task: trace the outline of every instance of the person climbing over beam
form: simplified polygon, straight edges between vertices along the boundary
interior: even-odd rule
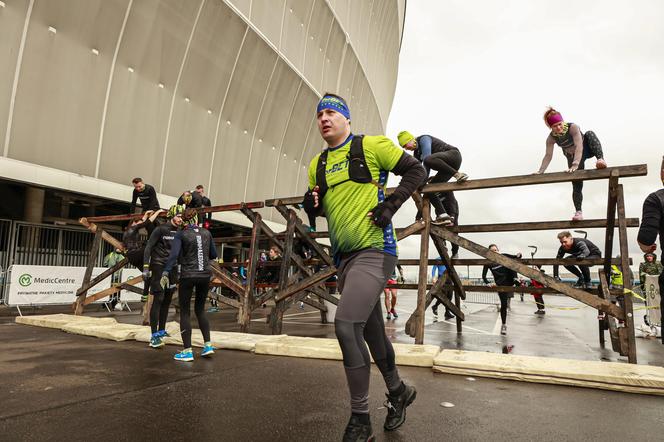
[[[426,172],[426,177],[428,177],[431,169],[437,172],[433,177],[428,178],[428,183],[444,183],[449,181],[453,177],[459,182],[463,182],[468,179],[468,175],[459,171],[462,161],[462,156],[458,148],[448,144],[441,140],[430,135],[422,135],[416,138],[409,131],[401,131],[398,135],[398,139],[399,143],[405,150],[412,151],[415,158],[423,164]],[[429,199],[435,210],[436,218],[432,223],[440,225],[449,225],[451,220],[450,214],[446,212],[445,208],[438,194],[430,194]]]
[[[517,274],[516,272],[499,264],[495,263],[491,265],[485,265],[483,268],[482,278],[485,284],[491,286],[512,286],[519,285]],[[506,336],[507,329],[506,324],[509,299],[513,297],[513,292],[498,292],[500,303],[500,316],[502,324],[500,334]],[[521,259],[522,255],[520,252],[514,255],[502,253],[502,255],[512,259]],[[488,248],[495,253],[500,253],[497,244],[491,244]],[[494,283],[490,283],[486,276],[490,269],[494,279]]]
[[[343,363],[350,392],[351,415],[343,436],[343,441],[365,441],[374,440],[369,411],[369,387],[371,360],[367,347],[383,377],[388,390],[385,404],[387,412],[384,429],[391,432],[405,423],[406,409],[416,398],[416,389],[402,381],[396,367],[394,350],[385,332],[380,299],[380,295],[398,260],[397,245],[392,218],[401,206],[425,180],[425,171],[418,161],[397,147],[389,138],[382,136],[356,135],[351,132],[351,115],[346,101],[340,96],[326,93],[319,102],[316,109],[318,129],[328,148],[313,158],[309,166],[309,190],[304,194],[303,207],[309,216],[326,216],[335,263],[339,274],[338,288],[341,295],[335,318],[335,331],[343,356]],[[389,171],[402,177],[398,186],[388,198],[384,195]]]
[[[601,251],[596,245],[586,238],[574,238],[569,231],[563,231],[556,236],[561,244],[557,254],[556,259],[562,259],[567,253],[574,259],[586,259],[601,258]],[[575,266],[577,265],[570,264],[563,267],[576,276],[578,280],[573,287],[582,289],[591,287],[590,266],[584,265]],[[559,275],[559,265],[554,265],[553,270],[555,280],[560,280]],[[570,258],[571,263],[575,262]]]
[[[550,106],[544,114],[544,122],[551,130],[546,140],[546,149],[544,158],[536,174],[541,174],[545,172],[552,158],[555,143],[560,146],[567,160],[568,167],[567,172],[571,173],[577,170],[585,170],[585,160],[592,157],[596,158],[596,169],[602,169],[607,167],[599,139],[593,131],[582,132],[577,124],[570,122],[565,122],[561,114]],[[574,221],[583,220],[582,204],[583,200],[583,181],[572,181],[572,197],[576,212],[573,217]]]
[[[150,312],[151,339],[149,346],[153,348],[161,348],[164,344],[162,338],[167,336],[165,327],[171,300],[176,285],[177,277],[176,272],[170,272],[170,284],[164,288],[161,283],[160,278],[169,256],[172,242],[182,222],[182,215],[185,207],[178,205],[172,205],[167,214],[169,222],[158,226],[152,233],[145,248],[143,260],[143,278],[146,284],[150,280],[150,290],[153,296],[153,302]]]
[[[137,177],[132,180],[132,185],[134,186],[134,190],[132,194],[132,199],[130,205],[130,212],[134,213],[137,201],[141,201],[141,211],[145,212],[149,210],[158,210],[160,207],[154,187],[144,183],[142,178]]]
[[[172,242],[171,248],[168,259],[161,274],[160,284],[163,290],[168,289],[170,282],[170,272],[178,262],[180,266],[179,290],[180,326],[184,350],[174,355],[175,361],[190,362],[194,360],[191,342],[192,331],[190,315],[191,298],[194,293],[194,308],[197,320],[203,337],[204,345],[200,355],[204,357],[210,357],[214,352],[210,336],[210,325],[205,313],[205,304],[209,290],[211,274],[210,261],[217,258],[217,254],[213,239],[209,231],[203,227],[199,227],[197,209],[189,208],[184,211],[182,218],[183,228],[177,232]]]

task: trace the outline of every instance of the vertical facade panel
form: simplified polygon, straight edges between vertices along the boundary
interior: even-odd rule
[[[284,55],[298,70],[302,71],[303,67],[303,55],[307,36],[306,32],[313,4],[312,0],[287,0],[285,9],[281,39],[281,51]]]

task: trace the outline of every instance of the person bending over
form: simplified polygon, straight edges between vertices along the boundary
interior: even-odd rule
[[[573,238],[569,231],[564,231],[556,235],[561,245],[557,254],[556,259],[561,259],[567,254],[571,255],[570,260],[575,259],[584,259],[601,258],[601,251],[596,245],[589,240],[584,238]],[[575,266],[577,265],[564,265],[566,269],[579,278],[573,287],[582,289],[591,287],[590,266],[584,265]],[[559,266],[554,264],[554,278],[559,279]]]

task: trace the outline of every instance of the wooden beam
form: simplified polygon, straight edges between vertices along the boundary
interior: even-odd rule
[[[210,291],[208,294],[208,298],[209,297],[216,300],[216,301],[220,302],[237,309],[241,309],[242,305],[239,301],[227,297]]]
[[[499,292],[504,293],[521,293],[530,294],[534,293],[551,294],[559,294],[561,291],[547,287],[542,288],[515,286],[496,286],[474,285],[464,285],[466,292],[473,293],[495,293]],[[586,289],[585,292],[599,296],[600,288],[594,289]],[[611,293],[613,296],[620,294],[620,290],[612,290]]]
[[[137,276],[132,278],[125,282],[121,285],[111,287],[96,293],[85,298],[83,302],[84,305],[88,305],[98,300],[103,298],[114,294],[126,288],[121,286],[127,285],[132,286],[142,281],[142,276]]]
[[[336,273],[336,268],[328,268],[315,273],[300,281],[287,287],[284,291],[280,292],[276,298],[277,302],[286,298],[298,292],[306,290],[309,287],[319,283],[323,281]]]
[[[244,208],[255,209],[264,207],[264,202],[259,201],[257,202],[249,202],[236,204],[222,205],[207,207],[196,208],[199,214],[233,211],[240,210]],[[133,213],[135,214],[112,215],[104,216],[88,217],[87,221],[92,223],[107,222],[127,221],[135,219],[139,219],[143,217],[144,213]],[[166,217],[168,213],[164,212],[158,216],[161,217]]]
[[[456,305],[448,298],[444,292],[434,293],[433,290],[431,294],[434,298],[438,299],[461,321],[465,320],[465,316],[460,307]]]
[[[397,241],[400,241],[410,236],[415,234],[419,234],[425,227],[425,223],[422,221],[417,221],[409,226],[403,229],[397,229]]]
[[[215,265],[211,265],[211,269],[214,276],[220,279],[221,284],[227,287],[241,298],[244,295],[245,289],[242,284],[220,268]]]
[[[628,260],[629,253],[625,215],[625,211],[623,187],[621,183],[618,187],[617,200],[617,206],[619,225],[619,239],[622,264],[620,268],[623,273],[623,287],[628,290],[632,290],[632,278],[629,277],[630,270]],[[625,327],[618,332],[626,334],[625,338],[628,346],[628,363],[637,364],[635,330],[633,312],[633,299],[631,295],[624,295],[623,298]]]
[[[450,274],[450,278],[460,297],[465,300],[466,298],[465,290],[458,274],[448,253],[444,243],[442,239],[436,236],[435,232],[433,230],[430,235],[438,252],[442,259],[443,264],[445,265],[447,270]]]
[[[603,265],[606,259],[602,258],[578,259],[563,258],[559,259],[553,258],[522,258],[519,262],[528,265],[568,265],[572,263],[576,265]],[[492,261],[485,259],[452,259],[451,261],[454,266],[481,266],[494,264]],[[399,264],[403,266],[419,266],[419,259],[400,259]],[[427,265],[445,265],[444,260],[430,259]],[[616,265],[622,264],[619,259],[613,258],[610,262]]]
[[[87,285],[84,285],[77,290],[76,295],[79,296],[82,294],[86,294],[88,290],[95,286],[103,280],[122,268],[128,263],[128,259],[125,257],[120,261],[113,266],[109,268],[90,281]]]
[[[470,251],[493,261],[541,283],[546,287],[550,287],[585,304],[609,314],[619,319],[624,319],[623,311],[613,304],[608,301],[581,290],[574,288],[556,280],[549,276],[524,264],[494,252],[478,244],[461,237],[454,233],[433,225],[431,228],[435,234],[460,246]]]
[[[249,331],[251,319],[251,313],[253,309],[253,300],[255,288],[254,286],[257,274],[257,262],[259,258],[259,252],[258,235],[261,233],[262,219],[261,215],[247,208],[243,208],[243,214],[251,213],[253,217],[252,239],[250,244],[249,259],[246,276],[246,284],[241,299],[242,306],[238,313],[238,321],[240,325],[240,330],[245,333]]]
[[[297,232],[300,238],[304,240],[328,266],[334,266],[333,260],[314,239],[311,238],[308,231],[304,226],[301,220],[297,216],[294,210],[279,205],[275,207],[287,221],[287,226],[292,216],[294,219],[294,228]],[[288,232],[286,232],[286,239],[288,239]]]
[[[288,284],[288,279],[290,271],[291,257],[293,254],[293,248],[296,224],[297,217],[295,211],[291,209],[286,209],[284,206],[276,208],[287,218],[287,227],[285,240],[283,244],[282,261],[279,276],[279,285],[277,299],[281,292],[285,291]],[[270,317],[270,325],[272,330],[272,334],[281,334],[282,328],[283,315],[285,311],[284,307],[285,299],[277,301],[273,309],[273,313]]]
[[[418,329],[423,326],[425,318],[423,313],[416,309],[405,323],[405,331],[408,336],[415,338]],[[429,290],[426,295],[424,313],[432,301],[433,294],[441,292],[448,276],[447,272],[437,279],[436,283],[429,287]],[[421,321],[422,325],[419,325]]]
[[[508,223],[483,224],[455,226],[447,227],[448,230],[459,233],[501,232],[524,231],[557,230],[599,228],[606,228],[608,224],[606,219],[590,219],[579,221],[548,221]],[[639,227],[639,218],[626,218],[627,227]]]
[[[616,170],[609,179],[608,190],[607,215],[607,227],[605,233],[605,239],[604,262],[603,266],[605,274],[610,275],[610,270],[611,264],[609,260],[612,258],[613,244],[615,222],[615,218],[617,207],[617,198],[619,181],[618,180],[618,173]]]
[[[84,277],[81,288],[88,286],[90,283],[92,272],[97,261],[101,245],[103,231],[99,229],[95,231],[95,235],[90,247]],[[87,291],[82,292],[77,297],[75,304],[75,315],[79,315],[83,313],[84,303]]]
[[[81,225],[89,229],[92,233],[96,233],[97,231],[101,231],[102,239],[113,246],[116,250],[124,251],[126,250],[123,243],[102,229],[98,227],[95,223],[89,222],[89,220],[85,218],[81,218],[79,221]]]
[[[614,171],[617,171],[621,177],[630,177],[643,176],[647,175],[647,164],[613,167],[602,169],[592,169],[578,170],[572,173],[560,172],[541,174],[535,174],[512,176],[493,178],[470,180],[461,183],[455,182],[428,184],[422,189],[422,193],[429,193],[451,191],[458,191],[531,185],[548,184],[576,181],[582,181],[604,179],[609,178]]]

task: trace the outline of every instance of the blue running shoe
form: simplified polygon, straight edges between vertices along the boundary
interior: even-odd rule
[[[207,344],[206,342],[201,353],[201,356],[206,357],[211,357],[212,354],[214,354],[214,348],[211,343],[208,342]]]
[[[177,361],[190,362],[194,360],[193,353],[191,349],[186,349],[174,355],[174,359]]]
[[[169,337],[171,337],[170,336],[166,330],[159,330],[157,333],[160,338]]]
[[[149,345],[152,348],[160,348],[164,346],[164,343],[161,338],[158,334],[158,332],[152,335],[151,338]]]

